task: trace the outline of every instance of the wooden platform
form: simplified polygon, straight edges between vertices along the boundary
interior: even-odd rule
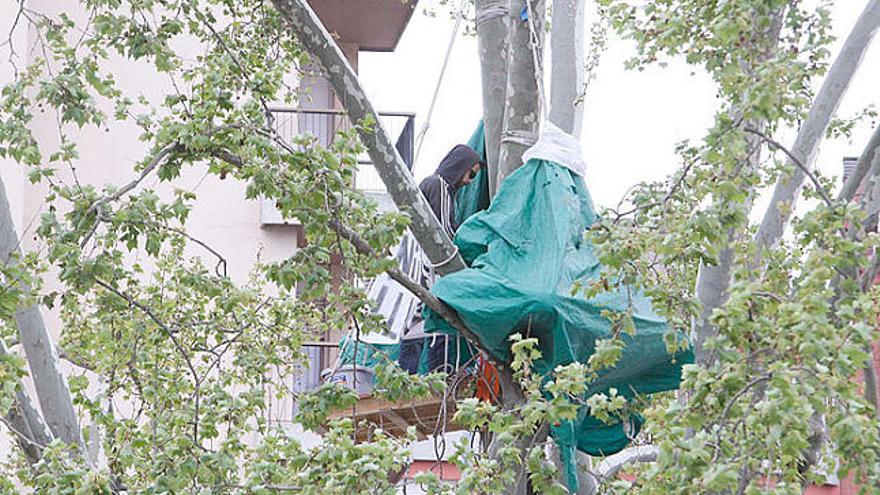
[[[359,399],[355,407],[343,410],[338,410],[331,413],[328,419],[337,419],[345,417],[353,418],[357,425],[357,432],[356,437],[359,441],[369,439],[373,431],[378,428],[396,437],[405,437],[410,426],[415,427],[419,440],[424,439],[441,431],[442,425],[441,412],[445,413],[446,417],[445,432],[456,431],[465,429],[453,423],[452,419],[455,413],[455,401],[449,396],[445,412],[441,407],[443,398],[439,396],[413,401],[390,402],[370,396],[366,396]]]

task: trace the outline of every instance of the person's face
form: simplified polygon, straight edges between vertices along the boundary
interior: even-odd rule
[[[480,169],[480,163],[475,163],[463,176],[459,181],[461,186],[467,185],[471,183],[478,173]]]

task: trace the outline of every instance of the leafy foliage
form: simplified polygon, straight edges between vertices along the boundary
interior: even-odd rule
[[[276,379],[302,363],[301,343],[328,328],[376,328],[363,291],[353,282],[335,286],[329,265],[339,259],[347,280],[364,280],[390,267],[387,258],[362,254],[330,227],[336,221],[351,228],[377,253],[387,253],[408,223],[405,215],[377,213],[376,205],[351,188],[361,146],[352,130],[340,133],[328,148],[304,134],[289,142],[276,131],[270,105],[304,99],[290,85],[309,60],[272,6],[260,0],[173,0],[163,1],[83,0],[84,15],[48,15],[23,8],[22,15],[35,34],[38,55],[0,91],[0,155],[25,166],[28,179],[48,191],[36,231],[40,251],[0,267],[0,316],[4,338],[11,346],[15,311],[36,301],[61,310],[61,350],[82,371],[68,377],[73,398],[103,450],[98,467],[58,441],[44,448],[41,462],[28,467],[21,456],[1,466],[0,491],[14,493],[17,484],[44,493],[234,493],[394,493],[392,479],[407,463],[409,441],[376,431],[369,442],[355,443],[351,420],[327,421],[330,410],[350,407],[356,399],[352,390],[328,386],[298,397],[298,425],[324,434],[313,446],[289,426],[267,420],[274,400],[293,397]],[[726,302],[709,317],[715,335],[704,343],[708,358],[687,368],[679,396],[629,403],[614,392],[582,397],[598,370],[614,367],[633,322],[627,314],[607,314],[617,332],[598,344],[592,360],[559,368],[546,383],[530,371],[539,354],[534,338],[515,336],[511,343],[514,376],[524,396],[516,409],[470,399],[459,401],[455,420],[493,440],[489,450],[458,444],[453,458],[463,476],[454,487],[425,472],[417,478],[430,493],[503,493],[526,479],[538,493],[564,493],[557,469],[544,454],[547,426],[572,418],[582,400],[596,417],[610,422],[636,409],[647,417],[648,435],[661,450],[656,463],[633,467],[634,481],[604,484],[608,492],[681,493],[799,493],[805,483],[817,480],[816,451],[843,476],[852,473],[871,490],[880,483],[880,438],[876,413],[853,378],[865,365],[878,314],[870,257],[880,239],[868,230],[865,200],[821,205],[795,220],[791,237],[770,252],[756,253],[749,218],[756,193],[787,172],[773,156],[761,159],[762,136],[797,124],[809,107],[814,79],[825,71],[828,61],[830,0],[654,1],[599,0],[601,11],[618,33],[635,41],[634,70],[679,57],[712,75],[720,104],[714,125],[698,144],[679,143],[680,170],[665,182],[637,185],[626,199],[629,211],[609,210],[589,234],[608,271],[597,283],[579,287],[589,297],[618,284],[644,289],[674,329],[689,329],[701,311],[695,288],[699,271],[728,259],[734,268]],[[245,184],[246,197],[272,200],[285,217],[300,220],[310,243],[282,262],[256,263],[248,280],[239,284],[227,277],[225,260],[186,228],[198,196],[179,185],[185,173],[196,170]],[[83,184],[77,179],[78,141],[94,133],[136,132],[145,150],[128,184]],[[377,369],[377,392],[389,399],[416,398],[442,390],[443,376],[411,377],[386,364]],[[0,410],[9,410],[25,369],[19,358],[0,359]],[[169,88],[132,88],[107,68],[120,66],[167,77]],[[34,115],[52,111],[59,125],[55,143],[39,143],[33,134]],[[45,294],[37,281],[48,272],[58,278],[59,288]],[[598,54],[607,34],[599,24],[593,30]],[[849,133],[856,120],[838,122],[831,133]],[[686,346],[670,332],[669,349]]]

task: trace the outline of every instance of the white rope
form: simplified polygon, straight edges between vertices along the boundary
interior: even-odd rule
[[[430,268],[435,269],[441,267],[447,264],[453,260],[458,254],[458,246],[454,244],[454,248],[452,254],[446,259],[436,264],[431,263],[429,262]]]
[[[512,143],[521,145],[526,147],[530,147],[536,144],[538,137],[536,133],[519,130],[508,130],[501,133],[501,143]]]
[[[417,164],[425,137],[429,128],[435,106],[452,51],[464,14],[464,10],[468,0],[462,0],[459,8],[456,14],[456,20],[448,43],[444,61],[439,74],[426,118],[418,136],[418,143],[414,159]]]

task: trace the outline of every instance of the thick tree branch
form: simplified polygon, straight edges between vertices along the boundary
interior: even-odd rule
[[[428,290],[410,278],[395,266],[387,271],[389,277],[397,282],[416,296],[427,306],[436,313],[475,345],[480,346],[480,342],[478,336],[464,324],[454,309],[436,297]],[[330,228],[352,244],[358,253],[368,256],[378,256],[369,244],[352,229],[337,219],[330,219],[329,224]]]
[[[438,265],[437,272],[442,275],[465,268],[464,262],[432,211],[380,122],[354,71],[315,13],[305,0],[272,0],[273,4],[304,47],[324,70],[325,75],[345,108],[379,175],[398,208],[411,217],[410,229],[431,262]],[[374,124],[370,126],[363,125],[368,122]]]
[[[483,115],[490,197],[494,196],[497,186],[498,158],[507,88],[508,32],[511,19],[507,0],[475,0],[475,18],[478,47],[481,68]]]
[[[24,389],[22,384],[16,392],[15,401],[3,420],[8,429],[16,435],[16,439],[29,464],[33,465],[41,459],[42,451],[52,440],[52,435],[39,413],[34,406],[30,397]],[[0,338],[0,354],[9,354],[9,350]]]
[[[584,478],[586,482],[584,487],[578,489],[578,494],[593,495],[598,492],[600,485],[610,480],[628,465],[645,462],[653,462],[657,460],[659,454],[659,450],[656,446],[650,445],[641,445],[627,448],[613,455],[606,457],[597,465],[595,469],[590,470]]]
[[[510,0],[509,6],[511,19],[508,37],[507,85],[502,136],[500,146],[497,179],[498,185],[522,164],[522,153],[537,141],[542,108],[539,95],[544,32],[545,5],[544,0]],[[527,6],[530,21],[523,21],[520,17],[524,2]]]
[[[584,0],[555,0],[553,4],[550,39],[551,43],[551,86],[549,108],[549,120],[562,130],[578,138],[580,136],[583,117],[583,103],[578,101],[580,97],[579,92],[584,86],[584,40],[585,4]]]
[[[78,420],[68,385],[62,371],[52,338],[43,320],[38,306],[34,305],[18,311],[14,317],[18,327],[20,340],[23,346],[42,412],[52,435],[73,446],[81,452],[85,451]],[[0,262],[10,264],[18,263],[19,243],[6,193],[5,186],[0,178]],[[30,289],[25,282],[22,289],[26,292]]]
[[[791,149],[793,155],[807,168],[812,168],[820,144],[832,117],[836,112],[847,89],[880,25],[880,0],[869,0],[852,30],[849,34],[840,53],[828,73],[799,132]],[[755,238],[759,258],[762,250],[773,246],[781,237],[790,218],[801,187],[806,177],[804,170],[796,167],[791,176],[782,176],[777,180],[772,198]]]
[[[877,149],[880,148],[880,124],[875,129],[870,138],[863,151],[859,157],[855,168],[852,174],[846,180],[837,198],[847,202],[853,200],[869,171],[872,165]]]

